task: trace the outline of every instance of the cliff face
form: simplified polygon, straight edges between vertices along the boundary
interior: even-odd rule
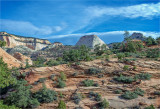
[[[81,37],[77,43],[75,44],[78,46],[85,45],[90,48],[94,48],[96,44],[97,45],[103,46],[101,45],[105,44],[98,36],[94,35],[88,35]],[[108,46],[107,47],[108,49]]]
[[[48,40],[34,38],[30,37],[26,37],[20,36],[9,34],[5,32],[0,32],[0,40],[5,41],[6,43],[6,47],[12,48],[19,45],[23,45],[28,47],[34,50],[39,50],[51,44]]]

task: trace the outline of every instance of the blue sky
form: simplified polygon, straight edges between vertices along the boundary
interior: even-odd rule
[[[61,42],[65,44],[74,45],[78,40],[82,36],[88,34],[95,34],[99,36],[103,40],[107,43],[115,42],[119,42],[123,40],[123,31],[128,30],[131,34],[135,31],[142,32],[145,36],[149,36],[156,37],[160,36],[160,0],[0,0],[1,13],[0,20],[0,31],[5,31],[9,33],[18,35],[35,37],[39,38],[48,39],[52,42],[57,41]]]

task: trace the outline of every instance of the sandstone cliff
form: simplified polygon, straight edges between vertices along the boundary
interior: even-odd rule
[[[6,52],[1,48],[0,49],[0,59],[2,57],[4,62],[7,63],[9,68],[16,67],[20,67],[22,64],[24,67],[24,64],[12,56]]]
[[[86,45],[86,46],[90,48],[94,48],[96,44],[97,45],[103,46],[101,45],[105,44],[98,36],[94,35],[85,35],[87,36],[82,36],[76,44],[76,46]],[[108,46],[107,47],[108,49]]]
[[[17,36],[18,35],[9,34],[6,32],[0,32],[0,40],[5,41],[6,43],[6,47],[11,48],[12,48],[19,45],[23,45],[28,47],[34,50],[39,50],[51,44],[48,40],[41,39],[29,37]]]

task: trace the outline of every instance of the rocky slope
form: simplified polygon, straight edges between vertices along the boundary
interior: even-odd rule
[[[96,92],[102,95],[102,98],[106,98],[109,102],[111,109],[132,109],[135,107],[140,107],[137,109],[143,109],[143,108],[152,104],[157,107],[160,106],[160,101],[159,103],[160,98],[159,96],[153,95],[154,91],[158,91],[160,88],[160,78],[159,73],[160,69],[160,61],[150,60],[141,59],[137,59],[139,60],[133,62],[133,65],[131,64],[124,63],[120,62],[115,58],[110,57],[110,61],[102,60],[96,60],[88,62],[80,62],[80,65],[65,65],[67,64],[56,66],[51,67],[47,67],[31,68],[21,72],[30,72],[30,75],[27,76],[26,79],[29,83],[30,84],[34,86],[32,90],[34,91],[38,90],[42,87],[42,83],[34,84],[34,82],[39,80],[41,78],[46,78],[45,84],[48,89],[54,90],[58,93],[62,93],[63,94],[63,98],[62,98],[65,102],[67,106],[67,109],[74,109],[77,107],[81,107],[84,109],[92,109],[93,105],[95,105],[97,102],[90,98],[89,99],[89,94],[92,90],[92,92]],[[113,77],[118,74],[121,73],[124,75],[131,76],[133,77],[134,75],[144,73],[142,72],[148,73],[152,75],[152,78],[149,80],[144,80],[139,83],[134,83],[134,82],[130,84],[119,83],[113,80]],[[118,89],[124,91],[129,90],[133,90],[138,87],[144,90],[145,92],[144,96],[139,96],[138,98],[130,100],[121,99],[120,94],[113,93]],[[65,88],[57,88],[56,85],[57,78],[60,74],[60,72],[64,72],[67,75],[66,86]],[[87,70],[90,68],[95,68],[100,69],[103,71],[102,78],[97,75],[91,75],[87,74]],[[81,85],[81,81],[86,80],[84,79],[89,79],[99,84],[98,88],[94,86],[90,87],[85,87]],[[36,108],[37,109],[52,109],[57,107],[58,103],[57,102],[54,102],[50,103],[45,103]],[[80,102],[79,104],[75,104],[72,99],[71,99],[74,93],[79,93],[83,95],[84,96]],[[124,71],[123,69],[125,65],[129,65],[130,69],[131,68],[136,65],[136,70]],[[55,75],[54,80],[51,79],[51,75]]]
[[[7,63],[9,68],[16,67],[20,67],[21,65],[25,65],[23,63],[12,56],[6,52],[1,48],[0,49],[0,57],[2,57],[4,62]]]
[[[81,37],[77,43],[76,42],[76,46],[85,45],[90,48],[94,48],[96,44],[97,45],[103,46],[101,45],[105,44],[98,36],[94,35],[88,35]],[[107,48],[108,48],[108,47],[107,46]]]
[[[41,39],[29,37],[17,36],[18,35],[9,34],[6,32],[0,32],[0,40],[5,41],[6,43],[6,47],[12,48],[19,45],[23,45],[28,47],[34,50],[39,50],[51,44],[48,40]]]

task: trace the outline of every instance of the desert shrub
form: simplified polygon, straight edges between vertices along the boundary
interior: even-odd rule
[[[0,109],[21,109],[15,106],[14,105],[10,106],[3,104],[3,101],[0,101]]]
[[[142,49],[144,46],[143,47],[143,42],[141,41],[126,41],[128,42],[124,45],[123,46],[122,51],[129,52],[136,52],[142,50]]]
[[[136,88],[134,91],[134,93],[138,95],[143,96],[145,92],[141,89],[140,88]]]
[[[125,56],[124,53],[117,53],[117,58],[120,60],[124,59]]]
[[[67,62],[71,62],[86,61],[90,61],[91,59],[89,52],[91,50],[84,45],[83,45],[81,46],[77,49],[75,49],[77,50],[73,49],[69,51],[65,51],[63,54],[63,60]]]
[[[64,81],[59,78],[58,77],[58,82],[57,87],[60,88],[64,88],[66,85]]]
[[[60,61],[57,61],[52,59],[48,61],[47,60],[46,65],[51,66],[56,66],[61,64]]]
[[[132,83],[134,80],[135,82],[134,78],[121,75],[119,76],[115,76],[114,79],[115,80],[119,82],[128,83]]]
[[[55,100],[57,100],[57,93],[55,91],[48,89],[43,85],[43,88],[38,91],[35,93],[34,92],[34,96],[33,94],[34,98],[39,99],[37,100],[41,103],[49,103]]]
[[[8,97],[5,99],[5,103],[7,103],[9,105],[15,105],[16,107],[25,108],[34,108],[38,106],[39,104],[38,100],[35,98],[34,99],[30,90],[31,87],[29,86],[27,86],[27,81],[23,80],[18,80],[17,83],[11,88],[15,91],[9,92],[9,93]]]
[[[42,57],[37,57],[36,60],[33,61],[33,66],[37,67],[41,67],[45,66],[46,59],[45,59]]]
[[[135,93],[130,91],[126,91],[125,93],[121,95],[122,98],[130,100],[130,99],[134,99],[138,97],[139,96]]]
[[[66,76],[64,73],[65,72],[60,72],[60,79],[64,81],[65,81],[67,77]]]
[[[36,82],[44,83],[46,80],[46,78],[41,78]]]
[[[108,60],[109,62],[109,55],[107,55],[105,57],[107,62]]]
[[[98,77],[99,78],[101,78],[105,76],[103,74],[99,74]]]
[[[148,37],[147,37],[145,41],[146,45],[150,46],[151,45],[157,45],[157,41],[153,38],[150,36]]]
[[[143,108],[146,109],[155,109],[154,105],[150,105],[150,106]]]
[[[113,92],[116,94],[118,94],[123,93],[121,92],[123,91],[118,89]]]
[[[129,70],[129,66],[127,65],[126,64],[123,68],[124,72],[125,71]]]
[[[151,76],[149,73],[140,73],[142,74],[135,75],[136,80],[137,79],[144,80],[150,80]]]
[[[64,101],[60,100],[60,103],[59,101],[57,109],[66,109],[66,105]]]
[[[146,57],[151,58],[159,58],[160,56],[160,48],[157,48],[153,49],[149,49],[145,52],[147,53],[146,56]]]
[[[55,74],[52,74],[50,77],[51,80],[54,80]]]
[[[156,91],[155,90],[154,95],[160,95],[160,91]]]
[[[101,73],[103,72],[99,69],[95,68],[89,68],[87,73],[93,75],[95,75]]]
[[[136,70],[137,67],[135,66],[133,66],[133,70]]]
[[[109,107],[109,103],[105,98],[104,100],[100,102],[100,109],[104,109]]]
[[[71,75],[75,77],[79,74],[77,72],[76,72]]]
[[[26,63],[25,68],[29,68],[31,66],[29,64],[28,59],[26,59]]]
[[[94,85],[94,81],[92,80],[87,79],[83,81],[82,80],[83,85],[87,87],[92,86]]]
[[[160,37],[157,37],[156,40],[159,45],[160,43]]]
[[[74,94],[72,98],[75,104],[79,104],[80,100],[81,102],[82,96],[80,93],[75,93],[77,94]]]
[[[100,94],[99,93],[89,92],[89,98],[90,98],[96,101],[101,101],[102,98]]]

